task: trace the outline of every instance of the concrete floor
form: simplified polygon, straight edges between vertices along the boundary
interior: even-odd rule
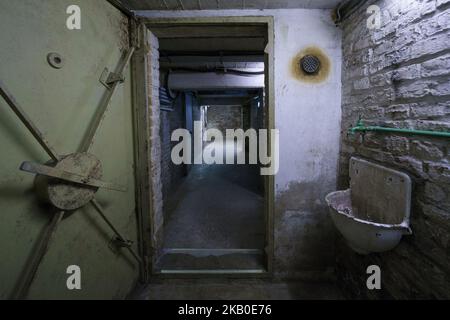
[[[336,286],[331,283],[325,282],[308,282],[292,281],[288,282],[254,279],[256,280],[241,279],[225,280],[201,279],[172,279],[170,280],[155,280],[145,287],[139,289],[129,298],[141,300],[208,300],[289,300],[293,299],[298,300],[342,300],[343,296]]]
[[[189,175],[172,196],[168,200],[165,210],[164,243],[164,248],[262,248],[264,244],[264,230],[263,197],[258,188],[258,181],[260,177],[256,168],[245,165],[193,165]]]
[[[164,249],[174,248],[219,249],[258,249],[263,250],[265,242],[264,203],[262,184],[262,178],[259,174],[259,167],[247,165],[192,165],[188,176],[166,202],[164,232]],[[161,268],[180,269],[234,269],[238,268],[253,269],[264,262],[260,255],[218,255],[206,257],[197,257],[186,254],[165,254],[160,260]]]

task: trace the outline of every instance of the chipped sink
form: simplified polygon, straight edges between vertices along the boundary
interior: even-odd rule
[[[367,254],[373,252],[382,252],[390,250],[397,246],[403,235],[412,234],[409,224],[411,197],[411,178],[406,174],[353,156],[350,160],[350,189],[333,192],[327,195],[326,199],[332,219],[336,227],[353,250],[361,254]]]

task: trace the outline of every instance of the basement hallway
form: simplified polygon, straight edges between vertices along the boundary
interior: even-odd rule
[[[189,174],[169,197],[165,211],[166,219],[164,227],[164,245],[163,254],[160,260],[160,267],[164,269],[223,269],[263,269],[263,251],[265,238],[263,190],[261,186],[262,178],[259,174],[259,167],[250,165],[233,165],[203,164],[192,166]]]

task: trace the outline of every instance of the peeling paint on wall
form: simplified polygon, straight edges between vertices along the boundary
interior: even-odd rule
[[[276,200],[275,218],[276,223],[275,227],[276,247],[275,253],[276,261],[276,267],[282,277],[290,277],[323,279],[332,276],[332,268],[335,250],[333,245],[335,234],[334,227],[329,216],[324,198],[326,194],[326,179],[320,179],[323,183],[313,182],[291,182],[287,189],[278,194]]]

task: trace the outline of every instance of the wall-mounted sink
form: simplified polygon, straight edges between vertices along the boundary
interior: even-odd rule
[[[367,254],[373,252],[381,252],[391,250],[400,242],[402,235],[412,233],[409,224],[411,197],[411,178],[406,174],[353,156],[350,160],[350,189],[342,191],[333,192],[327,195],[326,199],[333,222],[353,250],[361,254]]]

